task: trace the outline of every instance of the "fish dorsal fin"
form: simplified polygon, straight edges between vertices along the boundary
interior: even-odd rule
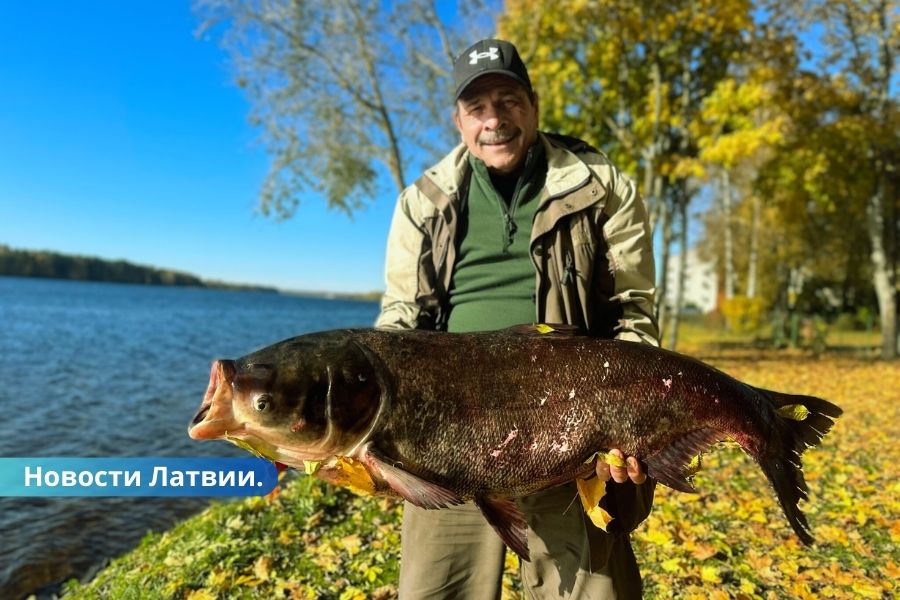
[[[414,505],[426,509],[437,509],[460,504],[464,502],[456,493],[437,484],[425,480],[399,467],[393,465],[388,461],[381,458],[371,449],[367,449],[364,461],[373,466],[384,481],[399,495]]]
[[[477,497],[474,501],[490,524],[495,530],[506,545],[525,561],[530,561],[530,555],[526,536],[527,526],[524,515],[512,499],[491,499],[483,497]]]
[[[688,479],[689,466],[693,458],[716,442],[721,440],[724,436],[721,432],[710,428],[703,428],[692,431],[675,440],[656,454],[644,460],[648,467],[647,474],[666,486],[684,492],[695,493],[695,489]]]
[[[566,324],[553,324],[539,323],[537,324],[523,324],[511,326],[505,330],[510,333],[522,335],[540,335],[569,336],[586,335],[586,332],[578,326]]]

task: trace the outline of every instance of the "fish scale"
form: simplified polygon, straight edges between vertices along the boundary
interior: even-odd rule
[[[530,325],[500,331],[468,333],[363,329],[314,333],[285,340],[234,361],[216,361],[204,401],[188,432],[195,439],[227,439],[250,447],[273,460],[299,468],[307,461],[325,461],[317,475],[327,480],[344,481],[330,467],[339,456],[362,464],[377,491],[397,494],[423,508],[439,508],[473,500],[508,545],[527,561],[526,524],[512,499],[592,474],[595,453],[616,448],[643,461],[649,476],[679,491],[693,491],[689,466],[694,456],[721,439],[733,439],[759,464],[775,490],[789,522],[803,542],[812,543],[809,526],[797,503],[808,495],[799,457],[806,448],[817,445],[842,411],[836,405],[815,397],[784,394],[747,385],[696,359],[645,344],[585,337],[566,327],[543,334]],[[797,406],[804,408],[802,421],[786,416]]]

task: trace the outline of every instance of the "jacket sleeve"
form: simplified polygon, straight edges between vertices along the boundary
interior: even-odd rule
[[[381,328],[398,329],[418,328],[422,320],[422,309],[416,301],[418,286],[419,262],[426,234],[424,229],[418,203],[418,193],[412,185],[400,194],[395,209],[387,241],[385,264],[385,292],[381,301],[381,311],[374,326]]]
[[[613,168],[612,189],[604,211],[610,216],[602,228],[609,248],[609,260],[615,276],[615,294],[613,299],[619,302],[623,311],[617,330],[616,339],[646,343],[658,346],[658,328],[655,316],[655,283],[656,277],[652,235],[645,203],[631,180]]]
[[[606,486],[607,493],[601,504],[613,518],[609,528],[609,533],[629,533],[648,517],[651,511],[656,484],[655,480],[648,478],[643,484],[637,485],[629,481],[619,484],[610,479]]]
[[[609,261],[615,275],[615,299],[621,303],[623,311],[617,330],[616,339],[645,343],[658,346],[658,328],[655,316],[655,267],[652,236],[645,204],[632,180],[612,168],[611,190],[605,210],[609,216],[603,230],[609,249]],[[651,513],[656,481],[649,479],[643,484],[638,486],[629,481],[619,484],[611,480],[607,485],[607,509],[614,518],[612,531],[626,533],[635,529]]]

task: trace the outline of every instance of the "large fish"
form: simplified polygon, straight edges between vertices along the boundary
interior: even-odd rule
[[[416,330],[394,331],[367,329],[326,331],[287,339],[236,360],[214,361],[205,398],[188,431],[193,439],[227,439],[280,463],[300,468],[308,461],[326,462],[343,457],[365,468],[377,492],[392,492],[423,508],[441,508],[473,499],[507,545],[527,560],[524,519],[512,499],[586,476],[594,469],[590,459],[599,451],[617,448],[644,461],[649,476],[676,490],[693,491],[687,467],[695,456],[719,440],[732,439],[759,464],[772,485],[789,522],[804,544],[813,540],[798,501],[808,496],[801,468],[801,453],[818,444],[842,409],[820,398],[784,394],[749,386],[697,360],[649,345],[577,335],[566,330],[542,333],[526,325],[503,331],[457,334]],[[325,480],[337,477],[326,469],[319,474]]]

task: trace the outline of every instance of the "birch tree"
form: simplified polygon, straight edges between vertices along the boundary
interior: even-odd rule
[[[896,358],[898,353],[897,302],[898,206],[897,171],[900,130],[900,114],[896,96],[892,94],[892,84],[896,86],[900,48],[900,4],[895,0],[806,0],[798,19],[807,26],[820,26],[824,31],[824,53],[818,57],[821,76],[833,79],[837,85],[856,97],[854,113],[839,116],[846,128],[865,132],[857,149],[863,153],[860,166],[868,176],[865,181],[858,181],[865,193],[865,220],[870,248],[870,260],[874,287],[877,297],[882,330],[881,357],[887,359]]]
[[[648,203],[652,227],[667,231],[670,219],[687,211],[665,202],[687,201],[691,194],[667,193],[666,187],[679,185],[693,176],[691,159],[698,152],[689,123],[696,117],[703,99],[726,73],[731,60],[742,51],[746,32],[753,27],[750,1],[740,0],[564,0],[553,4],[532,0],[508,0],[499,31],[527,51],[530,71],[541,96],[542,126],[582,137],[608,152],[619,167],[635,176]],[[667,262],[663,260],[656,305],[665,312]]]
[[[493,30],[494,11],[479,0],[461,0],[457,5],[458,20],[454,26],[440,20],[437,3],[429,0],[409,0],[393,3],[365,0],[195,0],[195,11],[202,22],[198,34],[217,36],[231,56],[236,80],[252,104],[250,121],[257,128],[271,163],[261,190],[259,206],[263,213],[280,218],[290,217],[308,194],[323,197],[329,206],[350,214],[380,193],[384,185],[398,192],[409,183],[409,172],[423,168],[454,140],[450,115],[452,96],[452,58],[474,40]]]

